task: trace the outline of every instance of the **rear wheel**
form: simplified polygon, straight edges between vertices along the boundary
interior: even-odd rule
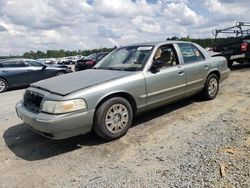
[[[115,97],[110,99],[109,99],[100,105],[100,106],[97,110],[95,115],[95,119],[93,128],[95,133],[104,139],[109,140],[113,140],[121,137],[126,134],[127,131],[130,127],[132,123],[133,117],[133,113],[132,108],[130,104],[126,99],[119,97]]]
[[[3,79],[1,77],[0,79],[0,93],[5,92],[7,90],[8,86],[7,82]]]
[[[219,88],[219,79],[217,75],[216,74],[212,74],[210,75],[209,75],[206,81],[203,93],[204,98],[207,100],[211,100],[215,98],[217,96]]]

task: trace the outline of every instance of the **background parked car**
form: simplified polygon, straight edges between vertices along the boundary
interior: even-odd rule
[[[61,62],[61,64],[68,65],[75,64],[80,58],[80,56],[68,56],[70,57],[65,57]]]
[[[228,62],[228,67],[231,68],[234,62],[242,63],[250,61],[250,34],[249,36],[250,25],[249,23],[239,22],[235,24],[235,26],[223,29],[220,29],[214,30],[213,35],[214,33],[215,37],[213,49],[214,52],[218,52],[222,54],[222,56],[226,57],[226,58]],[[237,35],[234,37],[226,38],[223,40],[217,41],[217,36],[220,34],[226,34]]]
[[[92,67],[108,54],[110,52],[98,52],[100,53],[95,53],[88,56],[77,61],[75,65],[75,71],[79,71],[92,68]]]
[[[62,65],[46,65],[41,62],[33,60],[27,59],[11,59],[13,60],[8,60],[0,61],[0,93],[5,91],[9,88],[23,86],[28,85],[32,83],[55,76],[60,75],[67,73],[72,72],[71,69],[66,66]]]

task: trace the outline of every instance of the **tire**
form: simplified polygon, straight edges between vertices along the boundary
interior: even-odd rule
[[[7,81],[1,78],[0,79],[0,93],[1,93],[5,92],[8,88],[8,84]]]
[[[63,71],[58,71],[57,73],[56,71],[56,76],[59,76],[65,74],[65,72]]]
[[[126,99],[119,97],[114,97],[107,100],[103,103],[100,105],[95,114],[94,121],[93,129],[96,134],[102,138],[106,140],[114,140],[124,136],[130,127],[132,123],[133,117],[133,111],[131,105]]]
[[[203,92],[204,99],[207,100],[211,100],[215,98],[216,98],[217,95],[219,90],[219,79],[217,75],[215,74],[210,74],[207,78]]]

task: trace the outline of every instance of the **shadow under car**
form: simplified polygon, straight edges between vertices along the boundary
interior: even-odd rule
[[[19,124],[14,126],[7,129],[4,133],[3,137],[7,146],[16,156],[28,161],[40,160],[52,157],[58,155],[76,150],[81,148],[81,146],[92,146],[104,144],[108,142],[100,138],[91,132],[87,134],[61,140],[52,140],[41,136],[35,133],[29,129],[27,125],[23,124]],[[184,107],[195,102],[202,102],[201,98],[196,96],[195,97],[189,98],[170,105],[167,105],[145,113],[134,118],[134,121],[132,125],[132,129],[136,126],[142,124],[146,122]]]

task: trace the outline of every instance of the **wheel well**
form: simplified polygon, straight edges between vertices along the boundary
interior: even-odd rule
[[[208,76],[211,76],[209,75],[213,74],[217,75],[219,80],[220,80],[220,75],[219,71],[213,71],[211,72],[210,72]]]
[[[59,70],[55,72],[56,76],[59,72],[60,73],[66,74],[66,71],[63,70]]]
[[[5,80],[6,83],[8,84],[8,83],[7,79],[4,78],[0,76],[1,79]]]
[[[126,99],[131,105],[133,112],[133,114],[135,114],[137,110],[137,108],[136,103],[134,99],[130,94],[123,92],[118,92],[120,93],[115,93],[107,96],[100,101],[96,107],[97,110],[101,104],[102,104],[109,99],[115,97],[121,97]]]
[[[61,72],[66,73],[66,71],[64,70],[59,70],[55,73]]]

